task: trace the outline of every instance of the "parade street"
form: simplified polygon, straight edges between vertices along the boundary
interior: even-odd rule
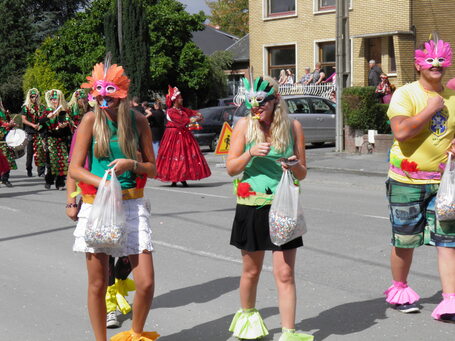
[[[389,259],[390,224],[388,218],[384,181],[385,175],[364,175],[311,168],[311,162],[318,159],[318,153],[327,153],[327,148],[308,149],[309,173],[302,186],[308,232],[303,238],[305,246],[297,251],[296,274],[298,302],[296,328],[314,335],[316,341],[426,340],[453,340],[453,325],[433,321],[431,313],[441,299],[435,248],[422,247],[416,251],[409,282],[420,295],[422,310],[417,314],[404,314],[388,308],[383,293],[391,284]],[[223,161],[221,157],[205,151],[213,176],[198,182],[189,181],[189,188],[175,187],[150,179],[144,192],[151,202],[156,286],[152,309],[147,320],[145,330],[161,333],[160,341],[234,341],[228,328],[234,314],[239,308],[238,288],[241,271],[240,251],[228,243],[235,209],[232,180],[220,165]],[[34,341],[59,340],[80,341],[93,339],[86,305],[87,275],[84,255],[72,253],[74,223],[65,216],[66,192],[44,189],[44,178],[26,176],[23,158],[18,160],[19,170],[11,172],[12,188],[0,187],[0,257],[1,261],[0,282],[0,340],[15,340]],[[265,341],[278,340],[281,330],[277,305],[277,294],[272,272],[270,253],[267,253],[259,286],[257,306],[270,332]],[[131,329],[131,314],[119,317],[122,323],[121,330]],[[108,330],[108,336],[114,335],[120,329]],[[132,302],[131,293],[127,301]]]

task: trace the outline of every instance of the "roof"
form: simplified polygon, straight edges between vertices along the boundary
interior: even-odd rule
[[[232,53],[235,62],[249,61],[249,34],[248,34],[243,37],[227,48],[226,51],[228,51]]]
[[[222,31],[214,28],[208,25],[205,25],[205,29],[201,31],[192,32],[193,37],[192,41],[202,50],[204,54],[208,56],[212,54],[216,51],[224,51],[234,43],[239,40],[239,38]]]

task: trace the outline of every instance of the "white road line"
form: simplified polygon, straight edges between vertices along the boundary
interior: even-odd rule
[[[165,191],[172,192],[190,194],[200,196],[214,197],[219,198],[228,199],[232,199],[235,197],[233,196],[224,196],[212,194],[197,192],[186,191],[177,189],[162,188],[158,187],[147,186],[146,188],[149,189]]]
[[[339,212],[327,209],[324,209],[312,207],[305,207],[304,205],[304,209],[306,209],[324,212],[336,214],[349,214],[364,217],[373,218],[378,219],[389,220],[389,217],[378,216],[374,215],[370,215],[362,214],[354,212]]]
[[[173,249],[179,250],[188,253],[200,256],[226,261],[239,264],[242,264],[242,260],[209,252],[198,250],[191,249],[183,246],[172,244],[166,242],[160,241],[156,241],[156,240],[152,243]],[[265,265],[263,265],[263,269],[267,271],[272,272],[272,267]]]
[[[12,208],[5,206],[0,206],[0,209],[2,209],[14,212],[19,212],[19,210],[17,209]]]

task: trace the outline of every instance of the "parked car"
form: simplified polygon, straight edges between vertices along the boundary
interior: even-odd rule
[[[224,122],[228,122],[232,126],[233,115],[237,107],[231,106],[218,106],[214,107],[210,107],[197,110],[203,115],[204,119],[200,124],[202,128],[201,130],[193,130],[192,132],[198,142],[200,146],[208,145],[211,151],[215,150],[222,127]]]
[[[234,97],[228,97],[226,98],[222,98],[218,99],[218,106],[233,106],[234,104]]]
[[[302,125],[305,137],[305,142],[316,146],[320,146],[327,142],[334,143],[336,139],[336,104],[328,99],[319,96],[301,95],[291,95],[287,96],[282,96],[287,105],[289,110],[289,116],[294,119],[297,119]],[[233,125],[242,117],[248,114],[249,110],[243,104],[235,111]]]

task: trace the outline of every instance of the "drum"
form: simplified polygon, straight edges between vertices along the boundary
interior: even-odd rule
[[[25,155],[25,149],[28,142],[27,139],[27,135],[24,130],[20,129],[14,129],[9,131],[5,138],[5,143],[6,141],[7,145],[13,149],[15,154],[15,158],[17,159]]]

